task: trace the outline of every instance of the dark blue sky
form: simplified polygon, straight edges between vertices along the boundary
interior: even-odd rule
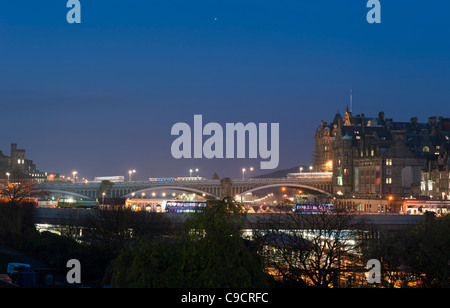
[[[280,123],[280,169],[311,162],[314,132],[321,120],[331,121],[338,110],[343,113],[349,101],[349,89],[353,88],[353,112],[376,116],[380,110],[393,120],[406,121],[415,115],[423,122],[433,115],[450,116],[450,3],[443,1],[381,1],[382,24],[368,24],[366,1],[199,1],[81,0],[82,24],[67,24],[66,0],[0,1],[0,58],[1,150],[8,155],[12,141],[27,150],[27,158],[34,160],[40,170],[68,174],[74,169],[83,177],[126,175],[130,168],[136,168],[138,179],[169,176],[187,176],[190,168],[200,168],[200,175],[211,177],[216,170],[220,176],[240,177],[242,167],[258,167],[260,159],[185,159],[177,160],[171,157],[170,146],[175,137],[170,135],[171,126],[177,122],[193,123],[193,114],[202,114],[204,122]],[[267,172],[256,170],[255,174]]]

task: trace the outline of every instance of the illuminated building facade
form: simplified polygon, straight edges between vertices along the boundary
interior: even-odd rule
[[[347,108],[343,119],[338,112],[333,121],[329,124],[322,122],[315,135],[315,144],[314,163],[316,170],[327,171],[327,165],[332,168],[333,176],[333,193],[340,195],[356,195],[360,197],[377,197],[384,198],[390,195],[398,197],[405,197],[427,195],[423,190],[428,188],[435,194],[449,194],[448,156],[450,128],[450,119],[439,117],[430,117],[427,123],[419,123],[417,117],[411,118],[410,122],[395,122],[384,117],[384,112],[380,112],[376,118],[368,118],[363,114],[354,116]],[[436,182],[440,183],[441,190],[436,191]],[[435,171],[440,168],[439,172]]]

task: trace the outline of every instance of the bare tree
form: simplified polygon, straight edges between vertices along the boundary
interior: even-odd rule
[[[86,210],[90,214],[85,216],[83,223],[83,240],[98,244],[104,247],[114,254],[119,250],[131,244],[135,239],[145,237],[147,238],[156,237],[168,234],[172,231],[170,222],[160,213],[135,212],[128,208],[122,205],[113,205],[115,206],[101,207],[97,210]]]
[[[35,194],[35,190],[34,185],[31,180],[21,180],[23,181],[12,182],[8,181],[4,181],[0,185],[0,193],[1,197],[5,202],[9,202],[16,203],[23,201],[23,200],[32,196]]]
[[[298,214],[290,212],[283,213],[265,214],[270,216],[269,222],[266,222],[264,227],[259,230],[259,235],[256,240],[259,245],[260,254],[265,258],[267,268],[280,277],[283,282],[287,283],[307,286],[312,285],[316,287],[328,287],[332,285],[338,286],[339,280],[339,275],[343,268],[354,258],[360,244],[358,234],[365,224],[354,215],[339,213]]]

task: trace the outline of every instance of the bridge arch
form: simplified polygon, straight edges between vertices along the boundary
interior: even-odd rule
[[[330,193],[318,188],[311,186],[302,184],[292,183],[286,182],[288,183],[278,183],[261,185],[245,191],[239,194],[240,195],[251,193],[258,190],[276,187],[300,188],[305,190],[312,191],[316,192],[320,194],[331,196],[331,194]]]
[[[46,189],[45,192],[52,193],[58,193],[62,195],[72,196],[74,197],[78,197],[92,201],[93,200],[95,200],[96,199],[82,194],[81,194],[69,191],[65,191],[52,189]]]
[[[197,189],[189,187],[181,186],[159,186],[157,187],[150,187],[137,190],[123,196],[123,197],[127,198],[132,196],[132,193],[135,193],[137,197],[140,194],[144,192],[150,191],[161,190],[174,190],[186,192],[196,193],[198,194],[212,197],[216,199],[220,199],[219,197],[215,195],[202,190]]]

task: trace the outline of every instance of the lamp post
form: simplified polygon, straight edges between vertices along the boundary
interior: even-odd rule
[[[74,171],[72,172],[73,176],[73,182],[76,183],[76,178],[75,177],[77,173],[77,171]]]
[[[106,193],[104,191],[102,194],[102,204],[104,204],[104,200],[105,196]]]
[[[190,169],[189,172],[190,173],[190,177],[192,177],[192,175],[193,169]]]
[[[135,181],[135,177],[136,171],[134,168],[132,172],[133,172],[133,181]]]
[[[129,175],[129,182],[131,182],[131,178],[132,170],[130,170],[128,171]]]
[[[199,177],[199,173],[198,175],[199,169],[197,168],[195,169],[196,173],[196,176]]]
[[[6,172],[8,184],[9,184],[10,177],[10,173],[8,172]]]
[[[242,178],[244,181],[245,177],[245,173],[246,169],[244,167],[242,170]]]
[[[391,194],[388,198],[388,208],[386,209],[387,211],[385,212],[390,211],[391,207],[391,201],[393,200],[393,196]]]

